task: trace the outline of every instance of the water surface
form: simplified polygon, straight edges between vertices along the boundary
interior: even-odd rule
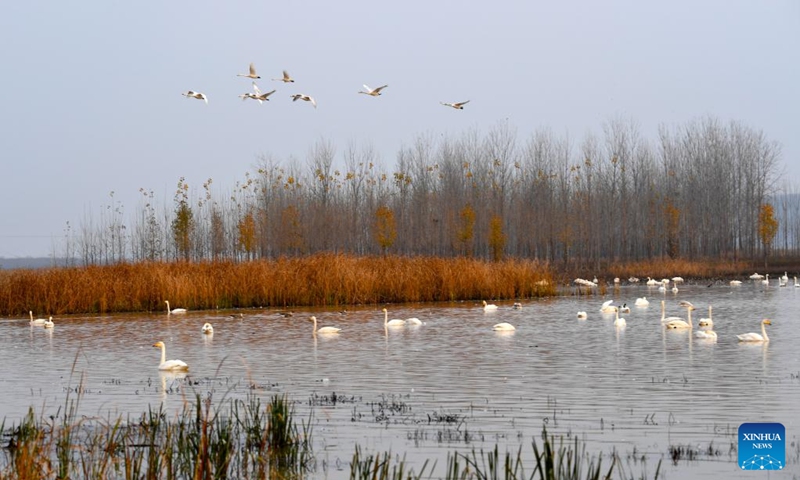
[[[347,312],[298,310],[288,319],[271,310],[245,310],[243,320],[228,318],[229,312],[191,312],[185,315],[125,315],[57,318],[53,331],[29,325],[28,319],[0,321],[0,334],[5,346],[0,352],[0,418],[17,423],[32,405],[38,413],[54,413],[81,384],[80,413],[87,416],[138,416],[151,406],[177,411],[197,393],[217,399],[286,393],[304,419],[313,408],[315,454],[328,467],[316,476],[338,478],[345,474],[334,466],[347,464],[357,442],[368,451],[390,451],[405,455],[410,465],[419,467],[425,459],[437,460],[442,474],[447,451],[500,447],[514,451],[522,444],[524,459],[532,459],[530,445],[545,425],[552,433],[578,435],[593,453],[617,451],[633,475],[653,471],[659,458],[671,478],[747,477],[736,465],[736,430],[742,422],[781,422],[786,426],[788,471],[798,476],[798,394],[800,390],[800,288],[745,284],[740,287],[684,285],[676,295],[641,286],[625,286],[604,296],[573,296],[524,302],[520,310],[511,309],[512,302],[498,302],[498,311],[486,314],[478,303],[388,306],[391,318],[419,317],[425,325],[384,330],[381,305]],[[711,303],[718,342],[694,339],[689,332],[662,329],[660,302],[665,299],[669,315],[687,316],[677,302],[688,299],[698,308],[693,313],[695,325]],[[158,372],[159,350],[150,346],[159,339],[167,344],[167,358],[179,358],[190,364],[189,380]],[[608,298],[631,306],[626,329],[615,329],[613,314],[600,314],[599,307]],[[761,318],[772,319],[769,344],[740,344],[734,335],[758,330]],[[715,450],[692,461],[671,462],[667,452],[671,445]],[[324,325],[342,327],[339,336],[312,335],[311,313]],[[492,324],[508,321],[518,328],[511,334],[493,332]],[[633,307],[635,299],[644,295],[652,302],[648,308]],[[213,337],[200,333],[205,321],[215,325]],[[589,312],[587,321],[575,318],[579,309]],[[632,462],[644,456],[647,465]]]

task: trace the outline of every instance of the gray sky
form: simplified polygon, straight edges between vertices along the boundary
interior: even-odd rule
[[[324,137],[342,151],[349,141],[373,143],[385,164],[393,165],[396,151],[422,133],[456,135],[473,126],[483,132],[507,118],[522,140],[538,127],[547,126],[578,141],[589,131],[600,134],[602,123],[618,115],[637,120],[645,137],[654,138],[658,123],[681,124],[704,115],[742,122],[781,143],[788,180],[800,180],[800,138],[798,124],[800,72],[800,1],[780,1],[516,1],[472,2],[407,0],[403,2],[306,1],[250,2],[192,1],[124,2],[85,0],[78,2],[9,1],[0,3],[0,47],[4,83],[0,92],[0,219],[0,256],[50,255],[67,222],[77,226],[89,211],[97,215],[113,190],[129,215],[138,209],[141,186],[156,193],[160,204],[169,203],[181,175],[197,190],[209,176],[221,191],[229,191],[256,164],[258,155],[269,152],[285,163],[292,154],[302,163],[312,143]],[[236,95],[251,91],[250,79],[238,77],[252,61],[257,66],[261,91],[279,89],[269,103],[241,102]],[[362,84],[390,86],[379,99],[356,94]],[[289,99],[292,92],[316,96],[320,108]],[[270,80],[285,68],[298,80],[290,86]],[[180,96],[189,88],[208,94],[209,104]],[[437,103],[469,100],[473,101],[462,112],[443,107]]]

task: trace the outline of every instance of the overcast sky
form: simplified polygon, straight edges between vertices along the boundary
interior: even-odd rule
[[[77,227],[90,212],[98,213],[113,190],[128,214],[138,211],[139,188],[153,189],[161,204],[168,202],[181,175],[196,189],[210,176],[220,191],[228,191],[257,163],[258,155],[270,153],[285,163],[291,154],[302,163],[312,144],[323,137],[343,151],[349,141],[373,143],[385,165],[394,165],[396,151],[422,133],[457,135],[470,127],[485,131],[506,118],[523,140],[537,127],[547,126],[577,142],[589,131],[600,134],[602,123],[618,116],[637,120],[645,137],[654,138],[660,122],[675,126],[705,115],[739,121],[781,143],[787,180],[800,180],[800,93],[800,1],[769,1],[505,1],[481,2],[405,0],[401,2],[331,1],[142,1],[82,0],[78,2],[9,1],[0,3],[0,47],[3,77],[0,92],[0,257],[51,255],[68,221]],[[262,92],[278,88],[269,103],[241,102],[236,96],[251,90],[250,80],[238,77],[252,61],[257,67]],[[356,94],[362,84],[389,86],[378,99]],[[289,99],[294,92],[316,96],[319,108]],[[285,68],[298,80],[288,86],[271,80]],[[206,93],[209,105],[180,95],[190,89]],[[437,102],[472,101],[462,112],[444,107]]]

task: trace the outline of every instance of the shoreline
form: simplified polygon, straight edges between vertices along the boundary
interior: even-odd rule
[[[636,276],[642,285],[650,277],[657,279],[680,276],[688,283],[718,284],[734,279],[749,281],[751,273],[770,274],[774,279],[785,272],[800,272],[799,259],[776,259],[764,270],[763,261],[697,260],[661,260],[630,262],[595,262],[591,264],[556,265],[536,260],[510,258],[496,262],[482,259],[458,257],[359,256],[329,253],[244,262],[165,262],[123,263],[100,266],[59,267],[0,271],[0,317],[20,318],[32,311],[35,316],[54,315],[159,312],[166,310],[165,301],[192,311],[262,308],[338,307],[414,303],[521,300],[575,294],[602,295],[615,287],[614,278],[620,278],[620,286],[633,284],[628,279]],[[576,287],[575,278],[598,279],[598,287]]]

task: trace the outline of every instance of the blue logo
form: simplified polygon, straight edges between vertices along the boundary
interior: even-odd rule
[[[738,462],[741,470],[782,470],[786,463],[785,427],[779,423],[743,423],[738,430]]]

